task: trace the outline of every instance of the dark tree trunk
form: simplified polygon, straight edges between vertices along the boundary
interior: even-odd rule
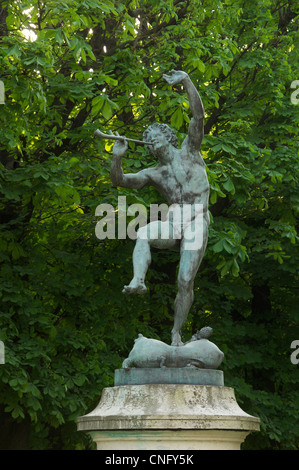
[[[0,450],[29,450],[30,421],[29,418],[26,418],[20,422],[18,422],[9,414],[4,412],[2,407],[1,409],[0,414]]]

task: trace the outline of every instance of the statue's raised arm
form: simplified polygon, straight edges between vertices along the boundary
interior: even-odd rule
[[[203,104],[200,96],[197,90],[192,81],[187,73],[183,71],[179,71],[171,70],[168,74],[164,74],[163,77],[170,85],[175,85],[181,83],[184,87],[187,93],[192,116],[188,131],[188,135],[187,139],[185,143],[191,146],[195,150],[200,150],[201,143],[204,135],[204,115],[205,113]]]

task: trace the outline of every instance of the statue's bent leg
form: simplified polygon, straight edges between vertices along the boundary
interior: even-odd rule
[[[169,237],[169,222],[154,221],[140,228],[137,233],[137,237],[135,247],[133,253],[133,278],[128,286],[124,286],[123,293],[137,293],[142,294],[146,292],[145,279],[146,274],[151,261],[151,254],[150,247],[154,246],[158,248],[166,248],[170,249],[173,248],[177,241]]]
[[[151,255],[149,241],[141,236],[143,232],[146,227],[142,227],[142,228],[138,230],[136,242],[135,247],[133,253],[133,271],[134,275],[133,278],[128,286],[124,286],[123,293],[137,293],[141,294],[146,293],[147,289],[144,282],[147,270],[150,264],[151,260]]]

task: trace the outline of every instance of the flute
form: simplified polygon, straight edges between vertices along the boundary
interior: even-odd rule
[[[129,142],[140,143],[138,144],[149,145],[153,145],[153,143],[151,142],[147,142],[133,139],[122,136],[118,136],[106,134],[97,129],[94,133],[95,136],[101,138],[105,139],[120,140],[125,140]]]

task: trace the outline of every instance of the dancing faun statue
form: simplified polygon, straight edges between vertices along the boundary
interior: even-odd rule
[[[177,281],[178,285],[178,290],[174,306],[174,325],[172,331],[172,346],[179,346],[183,344],[181,340],[181,330],[186,320],[194,298],[194,280],[204,255],[208,239],[209,217],[208,211],[209,187],[205,164],[200,152],[201,144],[204,134],[204,108],[199,94],[187,73],[173,70],[167,75],[162,76],[171,85],[182,84],[188,95],[192,117],[189,126],[187,135],[180,148],[174,131],[167,124],[155,123],[146,128],[143,136],[145,144],[149,152],[159,160],[158,164],[154,167],[144,169],[136,173],[124,173],[122,167],[122,159],[128,148],[127,138],[117,135],[109,137],[116,140],[113,149],[113,158],[110,172],[112,183],[116,186],[138,189],[148,185],[155,187],[171,207],[176,209],[184,217],[175,217],[174,210],[170,211],[166,220],[153,221],[139,229],[133,254],[133,280],[123,289],[124,293],[146,293],[145,278],[151,259],[151,247],[174,250],[180,250],[180,261]],[[187,205],[189,209],[187,219],[183,213]]]

